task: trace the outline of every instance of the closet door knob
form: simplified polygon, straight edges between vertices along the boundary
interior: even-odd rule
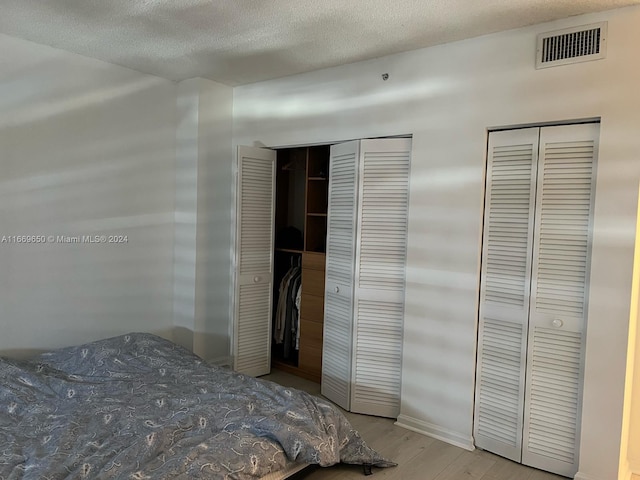
[[[337,285],[334,289],[335,293],[339,293],[340,289]]]
[[[557,318],[552,321],[552,323],[553,327],[558,328],[562,327],[563,325],[563,321],[560,319]]]
[[[254,284],[255,283],[258,283],[260,281],[260,277],[259,276],[255,276],[253,279]]]

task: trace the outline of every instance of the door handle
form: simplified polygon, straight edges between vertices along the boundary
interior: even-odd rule
[[[563,326],[563,322],[561,319],[557,318],[556,318],[551,322],[553,327],[557,328],[561,328]]]
[[[258,283],[260,281],[260,277],[258,276],[254,276],[253,281],[254,283]]]

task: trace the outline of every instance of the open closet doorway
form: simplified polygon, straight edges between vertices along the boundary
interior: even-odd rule
[[[292,148],[274,150],[239,147],[236,246],[236,274],[234,333],[234,369],[254,375],[268,374],[271,363],[287,371],[321,382],[323,394],[348,410],[392,417],[399,414],[400,397],[411,142],[410,138],[358,140],[335,145]],[[262,173],[251,165],[262,162]],[[252,264],[260,267],[249,272]],[[299,296],[299,311],[295,311]]]

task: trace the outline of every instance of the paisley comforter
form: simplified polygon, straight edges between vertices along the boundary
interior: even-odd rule
[[[210,365],[173,343],[149,334],[130,334],[84,345],[56,350],[26,362],[0,358],[0,479],[164,479],[173,478],[254,479],[282,469],[294,462],[312,463],[327,466],[340,462],[384,466],[393,465],[367,446],[339,410],[328,402],[308,394]]]

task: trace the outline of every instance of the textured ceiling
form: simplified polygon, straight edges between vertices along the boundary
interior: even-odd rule
[[[55,47],[174,80],[200,76],[230,85],[239,85],[366,59],[575,15],[640,3],[640,0],[152,0],[0,0],[0,33]]]

